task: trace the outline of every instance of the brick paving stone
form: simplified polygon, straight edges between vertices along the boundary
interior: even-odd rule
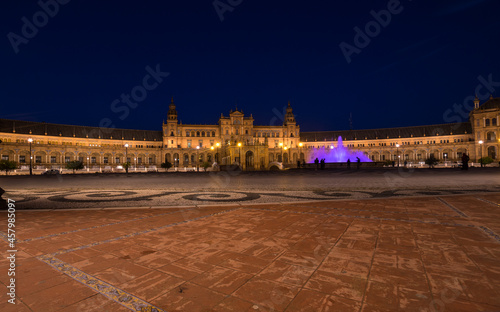
[[[174,311],[481,311],[500,311],[500,241],[496,237],[500,229],[500,193],[439,196],[281,204],[232,206],[237,210],[226,211],[228,207],[214,206],[192,209],[148,209],[65,211],[17,211],[18,234],[16,268],[17,306],[8,305],[6,292],[0,293],[0,311],[126,311],[130,309],[103,295],[123,292],[141,304]],[[7,258],[8,243],[0,238],[0,272],[7,272],[9,265]],[[0,286],[5,287],[9,280],[6,273],[0,273]],[[5,231],[5,215],[0,214],[0,233]],[[99,279],[110,284],[92,288]]]

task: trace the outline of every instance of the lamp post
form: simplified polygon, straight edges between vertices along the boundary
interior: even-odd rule
[[[200,148],[200,146],[197,146],[196,148],[197,152],[196,163],[197,172],[199,172],[199,166],[198,162],[199,164],[198,152]]]
[[[30,177],[32,174],[32,144],[33,140],[32,138],[28,138],[29,145],[30,151]]]
[[[210,148],[213,153],[214,150],[214,146],[211,146]],[[215,158],[214,156],[214,160],[215,162]]]
[[[479,140],[478,143],[479,143],[480,153],[480,165],[482,169],[483,166],[482,151],[482,144],[485,143],[481,140]]]
[[[128,174],[128,148],[129,144],[127,143],[124,145],[126,149],[125,161],[125,165],[126,173]]]
[[[219,163],[218,154],[220,144],[218,143],[216,143],[217,151],[216,150],[215,160],[217,164]]]
[[[399,169],[400,163],[399,148],[399,146],[401,145],[397,144],[396,145],[397,149],[397,153],[398,167]]]
[[[280,141],[279,145],[281,149],[281,163],[283,163],[283,143],[281,142]]]
[[[283,148],[285,152],[286,152],[288,148],[286,146]],[[282,163],[284,164],[285,163],[282,155]]]
[[[239,154],[238,161],[240,166],[242,166],[241,157],[241,145],[243,144],[239,143],[237,145],[239,148]]]
[[[299,161],[303,160],[301,158],[301,149],[303,145],[303,143],[301,142],[297,145],[299,145]]]
[[[88,173],[90,168],[89,167],[89,157],[87,157],[87,169]]]

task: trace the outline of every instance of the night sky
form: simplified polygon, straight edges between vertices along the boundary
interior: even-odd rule
[[[475,93],[482,77],[493,82],[489,87],[479,87],[481,97],[487,97],[494,88],[493,96],[500,97],[500,0],[472,0],[428,1],[421,0],[383,1],[260,1],[240,0],[174,1],[123,1],[43,0],[51,14],[45,13],[37,1],[5,0],[0,3],[0,22],[3,37],[0,41],[1,118],[93,126],[110,124],[118,128],[160,130],[173,95],[180,118],[184,124],[215,124],[222,113],[226,115],[236,106],[254,117],[256,125],[281,124],[282,111],[290,99],[298,123],[304,131],[350,129],[349,117],[352,112],[352,128],[363,129],[434,124],[467,120],[465,114],[449,111]],[[137,100],[122,101],[122,95],[132,94]],[[362,31],[355,43],[356,27]],[[343,54],[341,46],[350,48]],[[372,37],[366,37],[367,26]]]

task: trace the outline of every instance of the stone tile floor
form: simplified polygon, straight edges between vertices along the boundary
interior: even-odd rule
[[[9,304],[5,288],[0,293],[0,311],[179,311],[500,311],[500,193],[419,197],[261,205],[241,204],[222,206],[158,209],[76,210],[46,211],[16,211],[16,305]],[[1,240],[0,281],[5,287],[9,284],[6,231],[6,212],[0,215]]]

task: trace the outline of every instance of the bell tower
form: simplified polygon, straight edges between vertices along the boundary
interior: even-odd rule
[[[163,124],[163,129],[164,147],[177,147],[179,143],[178,142],[179,133],[178,132],[178,116],[175,103],[172,96],[171,102],[169,105],[169,109],[167,113],[167,122]]]

